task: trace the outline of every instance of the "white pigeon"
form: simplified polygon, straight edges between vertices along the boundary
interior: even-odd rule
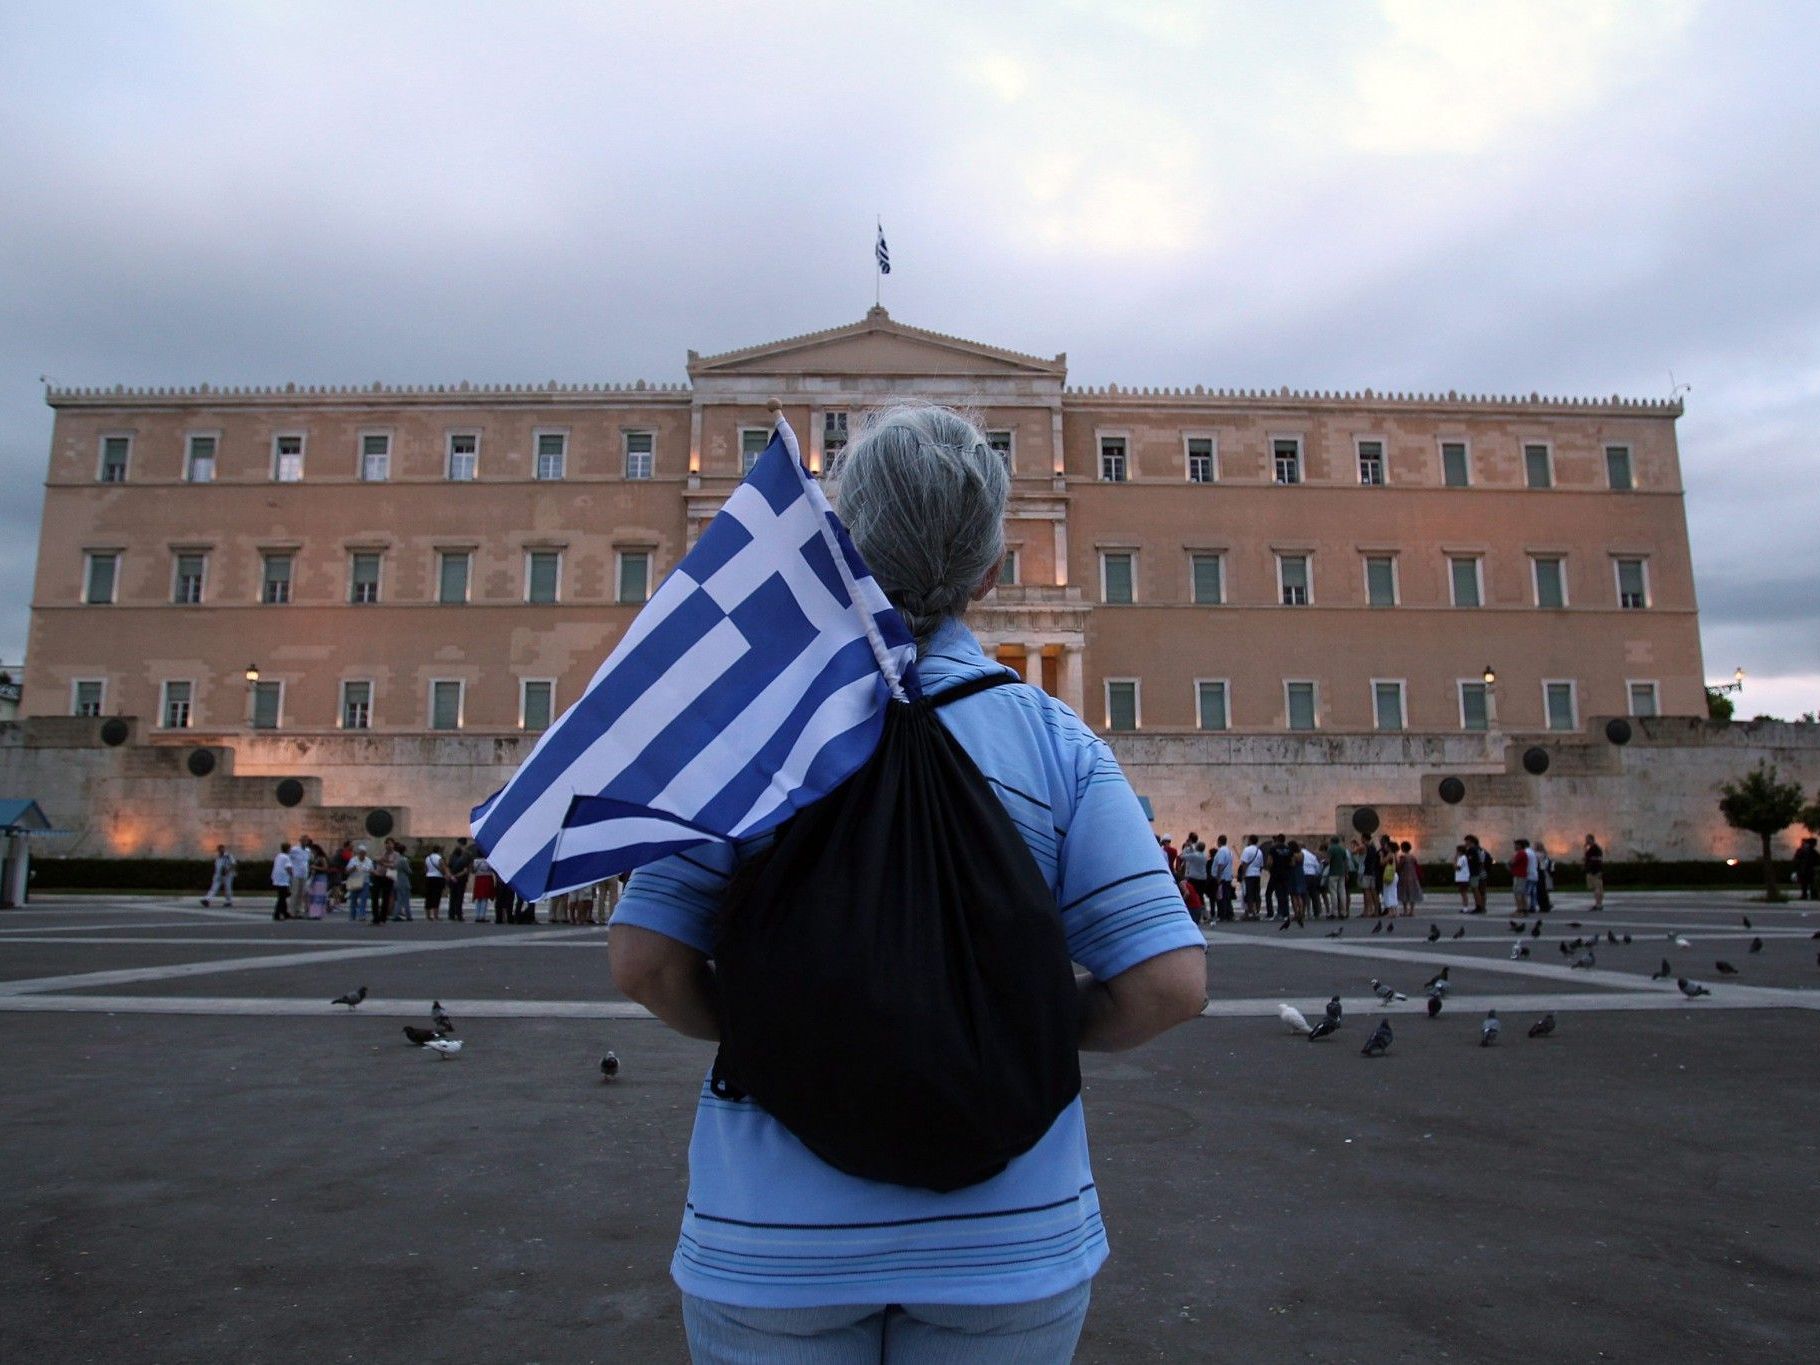
[[[1308,1035],[1312,1030],[1304,1015],[1296,1008],[1286,1003],[1280,1003],[1278,1007],[1278,1016],[1291,1034]]]
[[[1674,938],[1674,945],[1679,948],[1691,948],[1691,942],[1683,936],[1677,935]]]
[[[435,1052],[445,1059],[452,1058],[459,1055],[463,1046],[462,1040],[457,1039],[441,1037],[431,1039],[424,1044],[425,1049]]]
[[[1510,955],[1511,960],[1518,960],[1529,958],[1530,954],[1527,944],[1518,943],[1513,945]]]

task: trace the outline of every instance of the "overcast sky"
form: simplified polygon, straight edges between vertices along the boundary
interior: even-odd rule
[[[0,661],[22,656],[50,419],[37,376],[65,384],[681,380],[686,348],[716,351],[857,320],[871,301],[873,215],[882,214],[894,257],[886,307],[912,324],[1041,354],[1068,351],[1072,382],[1406,388],[1667,397],[1671,376],[1692,386],[1679,430],[1709,679],[1747,668],[1743,715],[1820,707],[1820,91],[1820,5],[1729,0],[1428,0],[1279,4],[1124,2],[849,4],[81,3],[10,0],[0,11],[0,470],[14,495],[0,501]]]

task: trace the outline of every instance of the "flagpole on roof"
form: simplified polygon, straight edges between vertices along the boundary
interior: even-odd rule
[[[875,307],[882,307],[882,281],[883,271],[875,253]],[[882,214],[876,218],[877,228],[877,240],[882,242]]]

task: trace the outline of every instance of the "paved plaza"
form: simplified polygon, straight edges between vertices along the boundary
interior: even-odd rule
[[[1082,1361],[1774,1361],[1807,1359],[1820,1335],[1820,1074],[1820,907],[1769,908],[1734,894],[1616,896],[1602,915],[1566,895],[1520,962],[1504,917],[1462,917],[1441,903],[1374,936],[1369,922],[1226,926],[1210,934],[1208,1016],[1135,1053],[1084,1059],[1090,1135],[1113,1248],[1078,1355]],[[668,1262],[683,1196],[690,1115],[712,1048],[675,1037],[612,990],[604,929],[270,921],[264,904],[204,910],[191,901],[66,898],[0,914],[0,1133],[8,1166],[0,1200],[0,1358],[19,1361],[675,1361],[685,1359]],[[465,1050],[448,1062],[406,1045],[400,1025],[425,1022],[433,998],[454,1015]],[[1275,1015],[1280,1000],[1313,1017],[1336,991],[1347,1013],[1339,1035],[1313,1044],[1287,1034]],[[1391,1010],[1397,1041],[1382,1060],[1358,1055],[1375,1016],[1374,975],[1412,997]],[[1556,944],[1598,930],[1633,936],[1575,971]],[[1663,958],[1714,993],[1693,1003],[1652,975]],[[1422,983],[1446,965],[1453,990],[1439,1019],[1424,1017]],[[1505,1020],[1499,1047],[1476,1046],[1487,1007]],[[603,1085],[597,1061],[608,1046],[624,1061],[622,1079]],[[371,995],[355,1012],[327,1002],[361,984]],[[1546,1010],[1559,1019],[1552,1038],[1524,1036]]]

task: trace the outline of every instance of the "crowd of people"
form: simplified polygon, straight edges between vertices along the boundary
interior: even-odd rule
[[[366,922],[373,926],[416,919],[419,908],[425,921],[466,921],[471,908],[473,923],[530,924],[538,922],[538,905],[545,905],[548,922],[575,925],[605,924],[621,885],[617,879],[540,902],[524,902],[493,869],[486,857],[465,838],[456,839],[446,855],[442,844],[428,846],[418,863],[404,841],[387,837],[376,853],[365,841],[344,840],[333,853],[307,835],[282,843],[271,864],[270,880],[275,893],[273,920],[318,919],[345,912],[350,923]],[[225,904],[232,906],[233,857],[219,845],[214,878],[203,905],[225,890]]]
[[[1236,853],[1222,833],[1211,848],[1192,831],[1178,850],[1168,834],[1157,838],[1188,908],[1197,923],[1239,920],[1281,920],[1302,923],[1311,918],[1350,918],[1356,896],[1362,918],[1411,917],[1426,899],[1422,868],[1411,842],[1383,834],[1304,842],[1278,833],[1266,844],[1254,833]],[[1542,842],[1517,837],[1507,861],[1516,915],[1551,911],[1556,865]],[[1453,851],[1453,881],[1463,914],[1487,914],[1487,889],[1496,858],[1470,833]],[[1581,857],[1594,911],[1604,909],[1604,851],[1590,832],[1585,838]]]

